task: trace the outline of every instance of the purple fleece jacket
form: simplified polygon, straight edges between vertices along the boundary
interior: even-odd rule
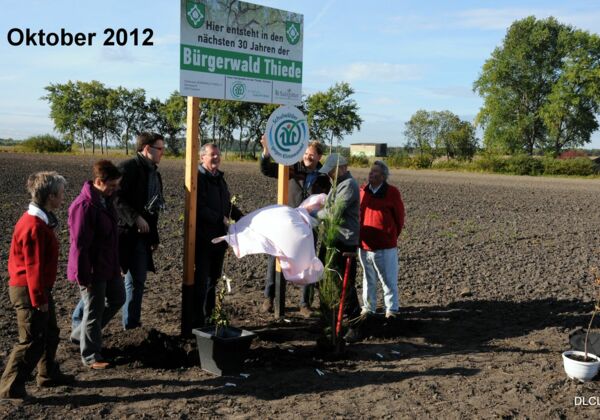
[[[112,281],[120,277],[120,269],[118,255],[118,245],[117,214],[111,199],[106,199],[106,207],[102,205],[100,193],[92,187],[92,181],[86,181],[83,186],[81,192],[72,203],[69,208],[68,223],[70,235],[70,246],[67,270],[67,276],[70,281],[76,282],[80,285],[87,286],[98,281]]]

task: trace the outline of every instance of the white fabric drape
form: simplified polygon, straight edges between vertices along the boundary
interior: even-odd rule
[[[264,253],[279,257],[282,272],[286,280],[300,285],[314,283],[321,278],[324,268],[322,262],[316,257],[312,227],[315,221],[309,214],[319,209],[325,201],[325,194],[309,196],[298,208],[293,208],[283,205],[273,205],[253,211],[229,227],[228,235],[213,239],[213,243],[227,241],[238,258],[251,254]]]

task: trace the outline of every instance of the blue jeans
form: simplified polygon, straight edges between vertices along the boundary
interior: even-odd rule
[[[397,312],[399,309],[398,284],[398,252],[397,248],[384,249],[373,251],[369,251],[359,248],[359,258],[363,271],[363,310],[375,313],[377,305],[377,282],[381,283],[383,290],[384,302],[386,311],[391,312]]]
[[[123,305],[125,298],[122,278],[112,280],[99,282],[92,284],[90,288],[80,286],[81,298],[72,316],[72,324],[71,341],[75,342],[79,342],[82,361],[84,365],[88,365],[98,361],[102,361],[101,351],[102,345],[102,330],[120,309]]]
[[[126,329],[132,329],[141,326],[141,313],[142,301],[147,275],[149,252],[145,238],[139,238],[135,243],[130,265],[129,269],[125,277],[125,282],[126,300],[123,309],[122,317],[123,327]]]

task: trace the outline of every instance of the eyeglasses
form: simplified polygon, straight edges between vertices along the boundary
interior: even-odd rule
[[[162,147],[158,147],[151,145],[147,145],[151,148],[157,150],[162,151],[166,148]]]

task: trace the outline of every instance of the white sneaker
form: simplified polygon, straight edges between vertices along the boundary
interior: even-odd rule
[[[362,316],[370,315],[374,313],[366,308],[362,308],[360,314]]]

